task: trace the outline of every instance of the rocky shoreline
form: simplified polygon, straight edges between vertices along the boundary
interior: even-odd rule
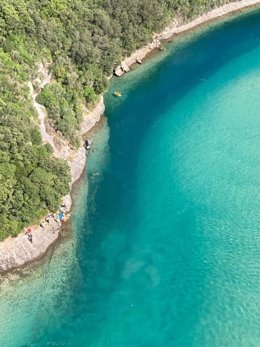
[[[67,161],[71,170],[71,192],[72,186],[81,176],[85,168],[87,155],[84,146],[83,136],[99,121],[101,116],[104,112],[104,107],[103,96],[101,96],[99,101],[92,111],[85,110],[83,120],[80,131],[81,141],[81,147],[77,150],[72,150],[67,142],[52,131],[46,129],[46,119],[47,113],[44,107],[36,102],[36,98],[40,90],[51,81],[51,76],[48,71],[48,64],[43,65],[42,62],[39,66],[39,80],[28,83],[33,105],[39,117],[39,125],[42,138],[44,143],[50,144],[53,149],[53,155],[58,158],[61,158]],[[30,226],[33,242],[29,242],[28,237],[25,233],[25,229],[16,237],[10,237],[0,243],[0,274],[7,271],[23,266],[33,261],[38,259],[44,255],[52,244],[58,239],[61,228],[61,223],[50,216],[48,223],[44,220],[41,221],[41,225]],[[71,194],[69,194],[62,199],[62,205],[65,206],[66,214],[65,220],[70,217],[70,211],[72,204]],[[38,87],[36,91],[33,86],[37,81]]]
[[[179,19],[174,19],[173,22],[160,33],[158,34],[154,34],[153,40],[147,45],[137,50],[132,54],[124,59],[119,66],[115,69],[114,74],[118,77],[120,77],[124,74],[130,71],[130,67],[134,64],[140,62],[150,53],[156,49],[160,49],[162,42],[171,38],[176,35],[190,31],[202,25],[217,19],[234,13],[247,8],[253,7],[260,4],[260,0],[239,0],[227,4],[212,10],[209,12],[202,15],[187,23],[183,23],[183,21]]]
[[[61,228],[59,224],[52,218],[47,225],[44,222],[44,228],[37,226],[32,226],[33,243],[29,242],[27,237],[23,231],[15,238],[10,237],[0,243],[0,273],[2,273],[22,266],[42,257],[53,243],[58,239]],[[44,143],[49,143],[53,149],[54,156],[65,159],[68,163],[71,169],[71,190],[73,184],[79,179],[85,169],[86,161],[86,152],[83,146],[83,138],[79,151],[72,150],[67,142],[49,129],[47,129],[45,120],[47,113],[44,107],[36,102],[36,98],[38,91],[51,81],[51,77],[48,72],[48,65],[39,64],[39,71],[40,77],[38,80],[39,90],[35,90],[32,83],[28,83],[29,88],[34,106],[39,116],[39,125]],[[260,4],[260,0],[239,0],[215,9],[201,16],[186,24],[181,24],[176,18],[169,27],[159,34],[155,34],[153,41],[149,44],[133,53],[131,56],[124,59],[119,67],[115,71],[115,75],[120,76],[130,70],[130,66],[141,60],[152,51],[160,46],[161,42],[170,38],[175,35],[189,31],[201,25],[232,13]],[[94,127],[99,120],[105,109],[102,95],[96,106],[92,111],[85,111],[80,133],[81,137]],[[66,205],[67,219],[72,205],[71,194],[69,194],[63,198],[62,204]]]

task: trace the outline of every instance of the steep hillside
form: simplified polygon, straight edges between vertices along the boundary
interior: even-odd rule
[[[41,61],[51,63],[52,82],[46,86],[36,101],[45,105],[48,112],[50,125],[75,147],[79,146],[78,133],[82,117],[84,105],[95,103],[98,94],[102,93],[107,85],[107,78],[121,58],[149,41],[154,31],[158,31],[168,24],[176,15],[186,20],[228,1],[213,0],[93,0],[1,0],[0,5],[0,83],[0,240],[9,235],[15,235],[25,226],[35,222],[49,210],[54,212],[58,207],[62,196],[69,192],[69,169],[66,162],[52,157],[51,147],[43,144],[38,128],[39,121],[32,105],[27,82],[35,80],[37,76],[37,63]]]

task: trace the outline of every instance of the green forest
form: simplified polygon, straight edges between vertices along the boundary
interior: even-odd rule
[[[111,75],[115,66],[120,62],[121,58],[150,41],[153,32],[161,30],[176,16],[188,20],[198,14],[229,1],[218,0],[41,0],[0,0],[0,68],[1,72],[0,99],[0,241],[9,235],[17,235],[22,228],[30,224],[35,223],[49,211],[56,211],[61,201],[61,197],[68,193],[70,177],[67,163],[52,157],[51,149],[42,143],[41,136],[38,130],[38,119],[29,96],[27,82],[34,79],[37,73],[36,64],[42,61],[51,63],[52,82],[46,86],[38,97],[38,102],[44,104],[48,112],[49,120],[53,127],[69,140],[72,147],[78,147],[79,141],[76,134],[82,119],[82,105],[94,104],[98,95],[104,91],[108,84],[107,77]]]

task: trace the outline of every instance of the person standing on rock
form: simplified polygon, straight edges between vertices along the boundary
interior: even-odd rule
[[[30,232],[28,235],[28,240],[32,243],[33,242],[32,239],[32,234]]]
[[[29,236],[28,237],[28,239],[32,244],[32,229],[30,228],[28,228],[25,233],[25,235]]]

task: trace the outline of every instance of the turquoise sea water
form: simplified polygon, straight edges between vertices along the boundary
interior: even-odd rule
[[[255,11],[233,18],[184,36],[167,46],[165,51],[123,78],[113,80],[105,98],[107,122],[96,136],[94,150],[89,159],[86,176],[76,194],[71,233],[51,254],[43,266],[27,270],[27,276],[17,281],[14,275],[8,277],[0,286],[0,346],[15,347],[69,346],[98,347],[162,347],[166,346],[183,347],[256,347],[260,346],[260,86],[260,11]],[[123,98],[115,98],[110,95],[117,89],[123,90]]]

